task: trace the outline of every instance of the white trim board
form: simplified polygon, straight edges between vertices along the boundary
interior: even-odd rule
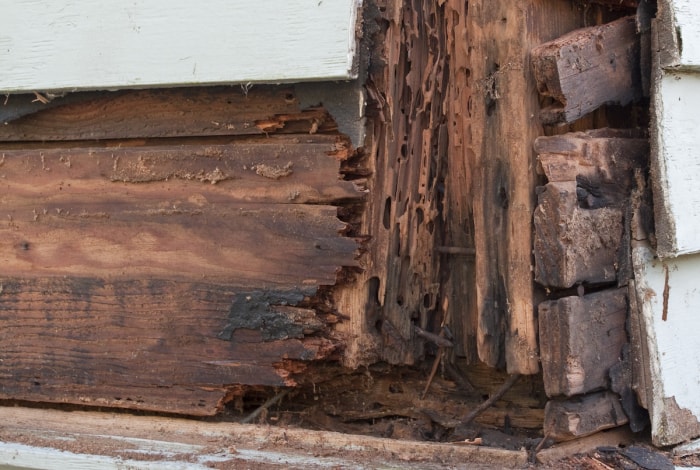
[[[636,289],[636,298],[639,312],[632,311],[633,316],[639,313],[648,357],[642,359],[650,380],[650,388],[647,392],[647,405],[650,413],[653,443],[660,446],[677,444],[700,436],[700,369],[697,364],[697,359],[700,355],[700,316],[697,309],[700,304],[700,255],[687,255],[664,261],[654,257],[653,249],[643,244],[638,244],[632,251]]]
[[[657,237],[658,241],[658,255],[665,258],[700,252],[700,188],[694,182],[700,178],[700,107],[700,3],[696,0],[659,0],[657,16],[653,23],[652,32],[653,69],[652,74],[652,159],[651,163]]]
[[[174,86],[235,83],[268,83],[350,79],[355,77],[354,68],[357,17],[360,0],[204,0],[197,2],[186,0],[134,0],[127,2],[112,0],[0,0],[0,92],[66,91],[158,86]]]

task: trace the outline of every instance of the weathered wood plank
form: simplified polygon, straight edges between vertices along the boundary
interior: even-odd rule
[[[38,278],[35,272],[31,278],[1,277],[0,340],[2,344],[0,375],[4,378],[0,391],[0,398],[154,410],[197,415],[212,415],[247,384],[279,386],[294,385],[291,374],[304,368],[302,362],[324,357],[335,348],[331,342],[322,338],[304,338],[305,322],[297,323],[284,312],[277,312],[272,305],[297,303],[316,289],[312,285],[305,291],[249,291],[231,284],[219,285],[209,282],[176,281],[153,278],[116,281],[105,278],[73,277]],[[266,315],[267,325],[258,325],[256,315]]]
[[[330,3],[313,0],[270,0],[264,3],[248,0],[231,3],[224,0],[212,0],[203,8],[182,0],[130,4],[114,3],[97,3],[86,0],[61,1],[27,0],[15,2],[4,13],[0,21],[4,36],[0,50],[0,62],[14,65],[0,70],[0,91],[7,92],[45,90],[110,89],[132,87],[261,82],[276,83],[287,81],[354,78],[355,33],[358,1],[354,0],[336,0]],[[262,54],[260,45],[270,45]]]
[[[639,0],[578,0],[582,3],[587,4],[597,4],[609,6],[612,8],[621,9],[636,8],[639,4]]]
[[[627,314],[627,304],[626,289],[616,289],[603,291],[581,297],[566,297],[556,300],[543,302],[539,306],[539,324],[540,354],[546,393],[549,397],[560,395],[570,396],[608,387],[610,368],[621,360],[622,349],[627,340],[625,325]]]
[[[534,240],[535,268],[535,280],[545,286],[567,288],[581,282],[590,283],[612,282],[616,279],[618,254],[623,232],[623,212],[620,208],[607,207],[592,209],[586,209],[579,207],[576,182],[558,182],[548,184],[542,188],[538,198],[539,202],[534,214],[535,235]]]
[[[110,147],[48,147],[44,144],[21,143],[0,145],[0,185],[9,194],[35,195],[46,202],[60,196],[68,203],[67,192],[78,198],[106,197],[106,193],[144,192],[143,198],[157,198],[159,193],[170,198],[191,198],[198,194],[202,201],[217,202],[314,203],[325,204],[358,198],[362,194],[352,182],[339,180],[340,158],[347,156],[349,144],[336,136],[284,137],[252,138],[232,141],[208,140],[186,141],[176,146],[169,142],[151,143],[132,142]]]
[[[639,38],[636,31],[635,16],[630,16],[603,25],[580,29],[569,33],[555,40],[538,46],[532,50],[532,64],[537,82],[538,91],[544,96],[554,98],[558,103],[544,108],[540,113],[541,120],[548,124],[563,122],[572,122],[606,103],[627,104],[641,97],[641,80],[639,68]]]
[[[564,441],[590,435],[602,430],[624,425],[628,421],[620,404],[618,396],[609,392],[600,392],[562,401],[549,401],[545,408],[544,434],[557,441]]]
[[[532,243],[532,214],[535,204],[534,188],[537,180],[532,142],[542,131],[537,120],[531,118],[540,111],[535,81],[530,71],[530,50],[536,45],[555,38],[582,25],[583,17],[570,1],[479,0],[469,2],[469,20],[463,33],[467,41],[470,60],[469,74],[470,92],[469,104],[470,130],[465,137],[468,166],[474,169],[472,188],[476,258],[476,291],[479,320],[477,337],[479,358],[491,366],[506,366],[510,373],[532,374],[538,371],[535,307],[536,303],[531,265]]]
[[[0,141],[45,141],[113,139],[225,135],[243,135],[288,132],[308,133],[314,129],[319,132],[326,130],[332,121],[323,109],[312,109],[302,112],[293,87],[261,87],[243,90],[239,87],[190,88],[122,91],[95,93],[81,93],[52,101],[46,108],[13,120],[8,115],[4,125],[0,127]],[[35,95],[11,95],[3,104],[3,108],[26,105],[36,99]],[[134,109],[144,110],[135,114]]]
[[[37,197],[29,198],[13,195],[3,197],[2,210],[5,220],[0,229],[5,242],[0,250],[5,275],[32,276],[101,276],[120,279],[154,277],[183,279],[203,277],[210,280],[262,288],[275,285],[334,284],[339,267],[354,265],[355,242],[339,234],[345,225],[336,218],[337,208],[330,206],[255,204],[227,204],[228,208],[212,207],[199,201],[177,200],[141,201],[139,191],[134,191],[123,199],[114,194],[95,196],[94,201],[71,198],[52,198],[45,202]]]

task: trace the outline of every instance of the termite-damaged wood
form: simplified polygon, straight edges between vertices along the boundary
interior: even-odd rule
[[[623,213],[621,209],[612,207],[589,209],[579,207],[576,181],[549,183],[540,189],[539,202],[534,214],[535,236],[534,244],[535,264],[535,280],[544,286],[568,288],[578,283],[598,283],[611,282],[616,279],[617,257],[623,230]]]
[[[576,0],[583,4],[597,4],[609,6],[609,7],[619,9],[625,9],[636,8],[640,4],[639,0]]]
[[[581,12],[569,1],[478,0],[469,2],[469,17],[462,34],[468,46],[469,67],[467,76],[470,96],[465,112],[469,115],[469,131],[464,135],[468,167],[473,169],[471,190],[473,198],[478,322],[478,352],[481,360],[492,366],[506,366],[510,373],[532,374],[538,370],[537,339],[535,319],[536,296],[533,283],[532,262],[532,215],[535,205],[536,168],[532,140],[543,133],[538,120],[532,118],[540,109],[535,81],[530,71],[530,50],[536,45],[553,39],[584,24]]]
[[[630,129],[598,129],[582,132],[576,132],[559,135],[538,137],[534,142],[534,148],[538,155],[538,160],[549,182],[572,181],[584,180],[598,185],[597,191],[603,191],[608,187],[610,196],[601,204],[610,205],[622,202],[620,197],[611,197],[616,194],[628,199],[635,182],[634,175],[635,169],[645,169],[648,165],[649,141],[640,135],[639,131]],[[615,185],[617,189],[611,190]]]
[[[627,424],[628,420],[621,406],[617,395],[609,392],[599,392],[562,401],[553,400],[547,403],[545,409],[544,434],[557,441],[564,441],[586,436],[593,434],[599,431]]]
[[[333,131],[335,126],[332,120],[323,109],[300,110],[293,86],[279,87],[256,86],[248,90],[237,87],[223,87],[135,90],[101,93],[83,93],[64,101],[59,100],[47,108],[5,123],[0,129],[0,141],[49,141],[191,136],[233,135],[257,135],[274,132],[301,133]],[[26,103],[37,98],[33,95],[9,96],[6,107],[17,102]]]
[[[337,205],[360,203],[362,179],[343,181],[340,171],[352,152],[348,140],[338,135],[315,135],[335,128],[323,109],[300,110],[291,88],[262,88],[247,95],[238,89],[220,88],[99,93],[15,119],[0,129],[0,185],[3,195],[0,201],[3,270],[0,284],[1,376],[10,378],[0,388],[0,398],[128,408],[210,416],[251,387],[295,385],[295,377],[312,361],[326,359],[344,346],[344,338],[331,332],[329,324],[338,321],[316,296],[322,286],[334,286],[343,267],[357,267],[358,242],[345,235],[350,226],[339,219]],[[239,134],[292,133],[288,136]]]
[[[540,351],[545,389],[548,396],[564,395],[569,396],[585,393],[608,386],[609,369],[621,360],[623,347],[627,342],[625,327],[627,315],[627,304],[626,289],[616,289],[603,291],[579,297],[566,297],[556,300],[542,302],[539,306],[539,325]]]
[[[544,96],[552,98],[559,103],[545,107],[540,113],[541,121],[548,124],[563,122],[572,122],[606,103],[628,104],[642,95],[639,65],[639,38],[637,34],[635,16],[629,16],[603,25],[580,29],[569,33],[553,41],[540,45],[532,50],[532,64],[537,82],[538,91]]]

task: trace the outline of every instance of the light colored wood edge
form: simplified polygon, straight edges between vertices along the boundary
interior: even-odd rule
[[[579,454],[591,452],[602,446],[611,446],[626,445],[633,442],[635,438],[629,427],[625,426],[611,430],[599,432],[593,435],[571,441],[564,442],[543,450],[537,454],[537,461],[542,464],[552,464],[564,458]]]
[[[211,457],[246,460],[263,463],[273,461],[302,465],[361,464],[373,466],[384,464],[405,466],[407,462],[444,465],[485,464],[496,464],[511,468],[524,465],[528,459],[525,451],[511,451],[483,447],[404,441],[320,431],[227,423],[215,423],[181,419],[83,411],[73,412],[15,407],[2,407],[0,411],[0,434],[6,443],[23,444],[22,439],[30,436],[43,447],[71,451],[71,442],[75,442],[76,454],[80,454],[81,440],[91,442],[90,452],[82,456],[105,457],[117,457],[128,454],[131,459],[140,452],[149,463],[159,463],[156,457],[174,453],[175,460],[195,457],[195,461],[205,462]],[[12,447],[0,446],[0,463],[17,465],[17,461],[8,461],[8,456],[13,452]],[[142,466],[135,468],[166,468],[162,466]],[[33,448],[37,453],[39,448],[34,443]],[[59,453],[51,458],[63,458]],[[126,446],[132,451],[124,452]],[[74,457],[66,454],[65,459]]]

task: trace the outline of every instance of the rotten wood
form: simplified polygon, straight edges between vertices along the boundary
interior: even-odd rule
[[[499,389],[484,402],[464,416],[462,420],[462,425],[469,425],[473,420],[496,402],[501,399],[506,392],[519,380],[521,374],[513,374],[505,381]]]
[[[561,135],[537,137],[534,142],[534,148],[538,155],[538,160],[549,182],[577,181],[586,182],[594,192],[588,191],[593,200],[585,202],[592,208],[608,205],[617,205],[627,199],[636,182],[634,170],[648,168],[649,140],[642,137],[637,130],[597,129],[584,132],[569,133]]]
[[[557,300],[545,301],[539,305],[540,351],[545,389],[548,396],[571,396],[609,387],[609,370],[621,360],[623,347],[628,343],[625,328],[627,313],[627,302],[626,289],[616,289],[603,291],[579,297],[565,297]]]
[[[533,47],[583,25],[582,13],[569,1],[479,0],[470,2],[466,28],[459,30],[467,44],[469,63],[467,78],[469,99],[462,112],[467,113],[469,130],[464,137],[464,150],[470,174],[476,256],[476,285],[478,320],[477,338],[479,359],[492,366],[505,366],[510,373],[533,374],[539,369],[535,315],[536,297],[531,266],[532,246],[532,215],[535,205],[534,188],[538,179],[532,141],[543,132],[536,117],[540,107],[535,80],[530,71],[530,52]]]
[[[632,9],[637,8],[640,2],[639,0],[577,0],[583,4],[598,4],[608,6],[612,8],[619,9]]]
[[[548,465],[554,464],[565,458],[580,454],[586,454],[594,451],[600,447],[611,447],[626,446],[632,443],[636,440],[636,436],[626,426],[617,428],[606,430],[584,437],[573,440],[558,443],[551,447],[540,451],[536,455],[536,459],[538,463]]]
[[[343,267],[357,267],[358,243],[345,235],[350,226],[339,219],[337,205],[360,203],[362,180],[344,181],[340,169],[352,153],[348,140],[338,135],[308,135],[335,128],[323,110],[300,111],[292,88],[260,88],[255,94],[229,88],[138,91],[91,94],[89,99],[72,100],[14,120],[0,129],[0,177],[3,244],[0,249],[5,268],[0,279],[1,373],[12,381],[0,391],[3,399],[115,407],[197,415],[213,415],[252,386],[290,387],[311,361],[327,359],[341,348],[346,338],[330,333],[328,309],[316,296],[322,286],[335,285]],[[255,136],[267,132],[297,134]]]
[[[591,209],[579,207],[579,189],[576,182],[563,182],[549,183],[540,189],[539,202],[534,214],[535,236],[534,242],[535,272],[535,280],[542,285],[552,287],[569,288],[578,283],[600,283],[611,282],[616,279],[618,254],[623,232],[623,213],[621,209],[610,207]]]
[[[0,279],[3,308],[1,338],[3,348],[0,374],[9,379],[0,392],[0,397],[8,399],[153,410],[192,415],[212,415],[221,410],[225,402],[244,392],[244,385],[291,386],[295,384],[293,374],[303,370],[307,361],[327,357],[337,346],[327,339],[305,335],[306,323],[298,323],[283,313],[275,312],[274,305],[297,304],[314,291],[250,291],[230,285],[218,285],[211,282],[178,281],[153,278],[140,280],[132,279],[120,281],[78,276],[23,279],[6,277]]]
[[[619,402],[619,396],[610,392],[600,392],[569,399],[565,401],[549,401],[545,408],[544,433],[557,441],[565,441],[590,435],[603,430],[624,425],[628,420]]]
[[[540,116],[542,122],[548,124],[573,122],[604,104],[611,103],[626,105],[642,96],[639,62],[639,37],[637,33],[635,16],[629,16],[601,25],[575,30],[555,40],[540,45],[532,50],[532,65],[539,93],[558,102],[542,109]]]
[[[334,123],[323,109],[301,110],[293,87],[256,86],[246,91],[239,87],[218,87],[141,90],[77,94],[69,99],[52,101],[51,106],[5,123],[0,128],[0,141],[52,141],[226,135],[259,135],[273,132],[302,133],[333,131]],[[25,104],[35,99],[34,95],[19,95],[8,98],[8,105]]]

